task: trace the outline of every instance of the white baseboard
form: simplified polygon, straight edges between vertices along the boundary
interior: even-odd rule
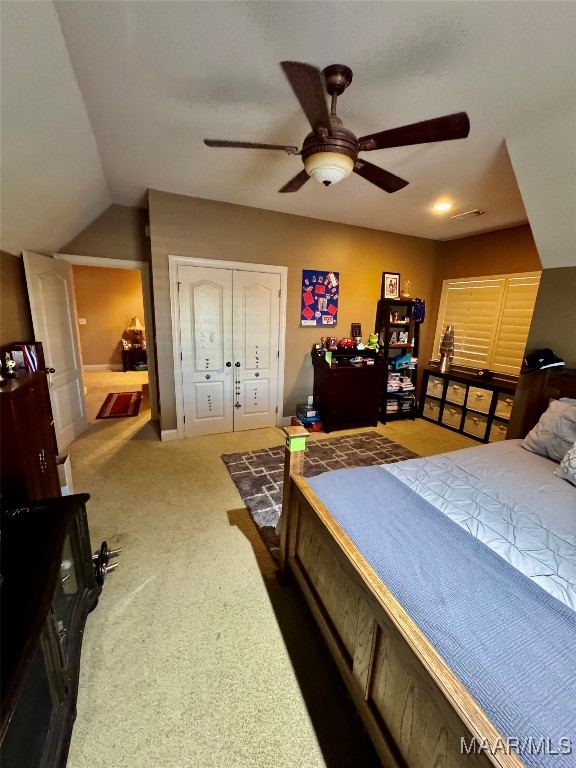
[[[170,430],[161,430],[160,437],[161,435],[161,441],[170,441],[179,439],[178,436],[178,429],[172,429]]]
[[[123,371],[123,366],[120,364],[102,364],[100,365],[84,365],[83,370],[87,372],[98,372],[113,371],[117,372],[119,371]]]

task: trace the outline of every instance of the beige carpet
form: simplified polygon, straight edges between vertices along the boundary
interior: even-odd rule
[[[269,429],[161,443],[146,411],[137,417],[97,422],[70,449],[75,490],[91,493],[88,510],[93,550],[105,537],[111,545],[123,547],[119,569],[108,578],[98,606],[88,619],[83,647],[78,712],[68,763],[69,768],[236,768],[296,768],[376,766],[374,755],[343,697],[340,683],[316,631],[291,588],[280,588],[273,576],[273,563],[258,537],[220,455],[272,446],[282,441],[281,431]],[[385,435],[422,455],[475,444],[470,440],[422,421],[405,422],[377,428]]]

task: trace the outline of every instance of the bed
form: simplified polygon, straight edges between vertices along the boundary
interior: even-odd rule
[[[305,430],[286,427],[287,439],[281,537],[280,577],[293,575],[317,622],[384,765],[399,768],[456,768],[462,766],[540,767],[567,768],[576,764],[576,487],[553,474],[557,463],[525,450],[517,439],[384,466],[339,470],[303,480]],[[575,377],[555,377],[539,389],[534,418],[545,411],[549,397],[576,396]]]

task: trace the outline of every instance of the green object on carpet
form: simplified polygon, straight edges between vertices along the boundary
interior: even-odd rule
[[[277,559],[279,543],[276,528],[281,512],[283,487],[284,445],[241,453],[221,455],[223,460],[261,536],[272,555]],[[304,477],[311,477],[330,470],[384,464],[419,457],[415,453],[374,431],[340,437],[309,441],[304,460]]]
[[[134,392],[109,393],[106,398],[95,419],[117,418],[138,416],[142,397],[142,391]]]

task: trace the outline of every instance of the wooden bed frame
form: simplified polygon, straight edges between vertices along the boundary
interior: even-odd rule
[[[506,741],[370,566],[302,477],[307,431],[300,427],[287,427],[283,506],[280,528],[280,579],[293,575],[316,620],[384,766],[391,768],[461,768],[465,766],[497,766],[501,768],[525,768],[517,754],[500,749],[493,753],[488,749],[469,750],[474,737],[476,745],[505,745]],[[545,410],[549,396],[574,396],[576,392],[576,375],[561,377],[557,374],[542,381],[536,397],[540,414]]]

